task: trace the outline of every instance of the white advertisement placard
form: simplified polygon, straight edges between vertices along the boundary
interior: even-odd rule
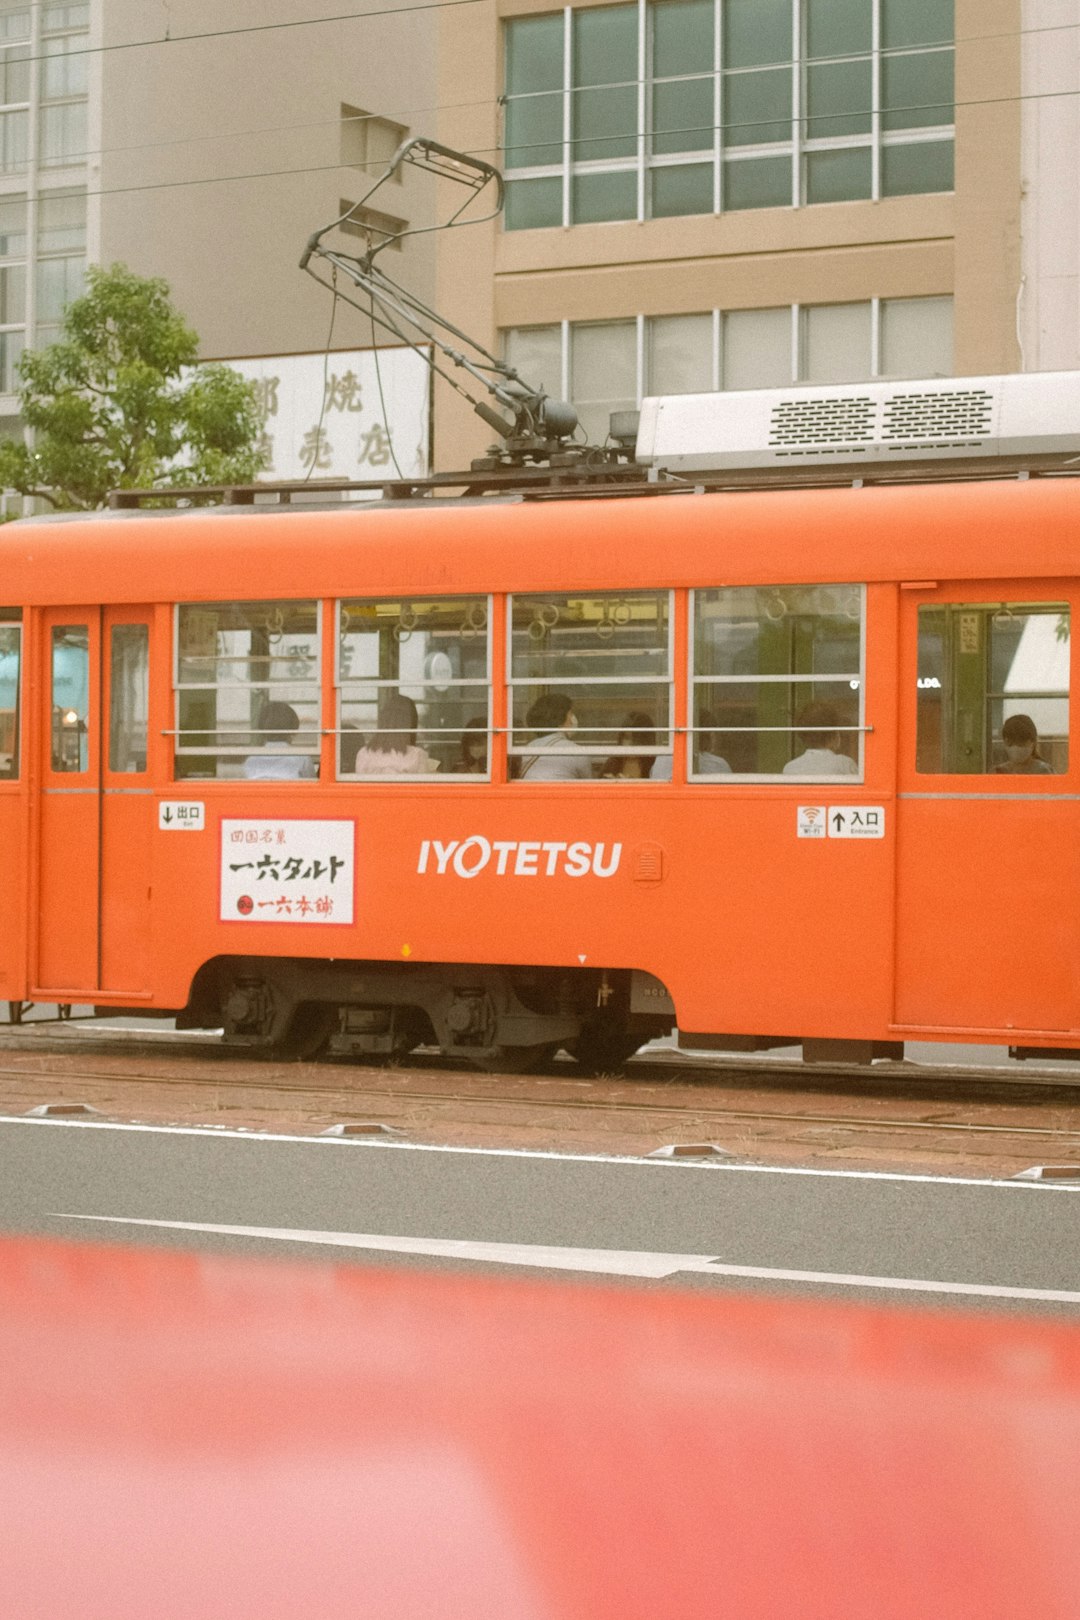
[[[259,477],[268,480],[287,480],[340,478],[354,480],[421,477],[429,472],[429,408],[431,373],[422,357],[406,347],[232,360],[225,363],[256,385],[265,420],[262,444],[269,461]]]
[[[353,923],[354,911],[355,871],[355,824],[350,820],[271,819],[224,819],[221,824],[220,920],[230,922],[265,922],[308,925]]]

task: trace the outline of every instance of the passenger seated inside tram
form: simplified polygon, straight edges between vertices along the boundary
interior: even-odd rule
[[[394,775],[425,775],[438,769],[438,765],[416,741],[418,714],[416,704],[409,698],[393,692],[382,699],[378,713],[378,728],[367,743],[356,754],[354,772],[355,776]]]
[[[468,721],[461,735],[459,755],[453,766],[453,774],[485,774],[487,770],[487,720],[485,716],[478,716]]]
[[[715,751],[714,716],[708,711],[701,711],[696,733],[697,747],[696,759],[693,754],[694,742],[692,735],[689,744],[691,751],[690,769],[697,774],[731,774],[732,768],[728,761]],[[671,754],[657,756],[650,774],[653,780],[671,780],[673,763]]]
[[[317,760],[311,756],[296,752],[294,746],[295,734],[299,726],[299,718],[294,708],[286,702],[270,701],[262,708],[258,730],[263,739],[263,752],[247,756],[242,767],[242,777],[251,780],[276,780],[315,779],[318,774]]]
[[[1039,753],[1038,731],[1031,717],[1026,714],[1016,714],[1007,718],[1003,723],[1001,735],[1007,758],[994,768],[996,774],[1053,774],[1053,767]]]
[[[522,758],[521,778],[534,781],[591,780],[593,775],[589,760],[572,735],[578,724],[571,699],[564,694],[546,693],[535,700],[526,713],[526,725],[535,734],[528,751]]]
[[[805,750],[785,765],[782,774],[786,776],[823,776],[858,775],[858,766],[850,756],[841,751],[840,715],[834,705],[816,700],[805,707],[798,717],[798,733]]]
[[[652,751],[633,754],[618,754],[611,757],[603,765],[600,774],[604,779],[647,779],[657,759],[655,752],[655,733],[650,717],[642,712],[632,712],[626,717],[624,729],[617,734],[616,746]]]

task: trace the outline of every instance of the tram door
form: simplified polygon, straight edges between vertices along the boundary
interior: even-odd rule
[[[1080,1019],[1080,751],[1070,744],[1070,687],[1075,678],[1071,638],[1072,591],[1067,583],[1039,580],[1028,586],[982,584],[902,591],[901,712],[897,849],[896,1023],[901,1031],[913,1027],[1026,1044],[1025,1037],[1078,1032]]]
[[[104,997],[142,999],[149,985],[148,915],[151,794],[147,772],[150,612],[140,608],[71,608],[46,612],[41,634],[39,831],[36,868],[37,953],[35,995],[63,1002]]]

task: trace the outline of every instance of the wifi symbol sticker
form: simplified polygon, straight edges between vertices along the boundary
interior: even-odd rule
[[[827,807],[816,805],[807,806],[801,805],[797,807],[797,837],[802,838],[817,838],[822,839],[827,836]]]

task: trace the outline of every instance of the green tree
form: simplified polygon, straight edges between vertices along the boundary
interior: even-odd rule
[[[164,487],[187,484],[251,482],[266,462],[258,443],[263,425],[253,386],[224,364],[197,365],[198,337],[173,305],[165,280],[140,277],[120,263],[107,268],[89,267],[87,292],[67,307],[60,340],[42,349],[28,351],[21,357],[19,394],[23,419],[33,431],[33,448],[13,441],[0,444],[0,487],[43,498],[58,510],[87,510],[103,506],[110,489]]]

